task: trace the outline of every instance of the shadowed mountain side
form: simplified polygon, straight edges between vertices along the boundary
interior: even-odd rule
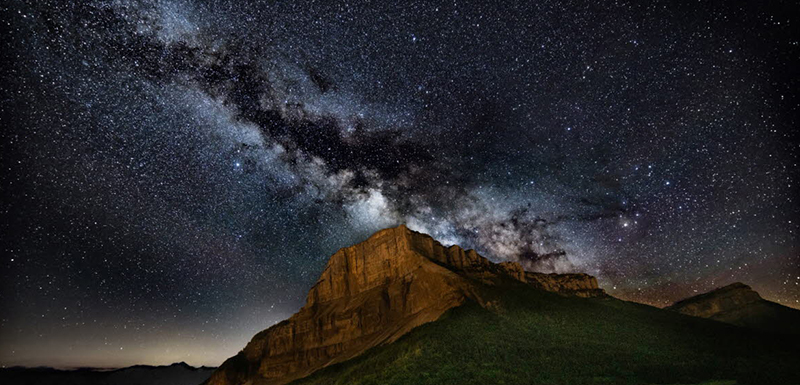
[[[367,385],[400,384],[681,384],[723,385],[740,384],[800,384],[800,371],[795,370],[800,358],[800,337],[770,334],[611,298],[583,298],[567,297],[525,287],[521,284],[515,289],[493,288],[501,298],[494,309],[486,309],[471,301],[446,313],[438,320],[419,327],[391,344],[378,346],[351,360],[327,367],[291,384],[314,385],[350,384]]]
[[[790,308],[764,299],[747,285],[737,282],[706,293],[691,297],[677,302],[666,309],[693,316],[707,318],[740,326],[776,333],[800,334],[800,310]]]
[[[166,366],[156,366],[138,365],[120,369],[102,371],[93,369],[61,370],[49,368],[27,368],[17,367],[0,369],[0,384],[19,385],[196,385],[207,379],[217,368],[202,367],[196,368],[182,362]]]
[[[499,298],[497,293],[489,294],[485,288],[521,284],[526,287],[546,290],[569,296],[590,297],[606,296],[594,277],[584,274],[543,274],[524,271],[520,264],[509,262],[494,264],[471,250],[465,250],[457,246],[444,247],[430,236],[412,231],[405,226],[378,231],[366,241],[340,250],[332,256],[317,282],[310,290],[305,306],[287,320],[257,334],[240,353],[226,361],[208,381],[207,385],[280,384],[303,377],[323,367],[356,357],[369,348],[394,341],[417,326],[436,320],[445,312],[470,300],[484,307],[493,307]]]

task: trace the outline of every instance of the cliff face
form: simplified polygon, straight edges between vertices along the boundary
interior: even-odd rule
[[[688,315],[711,319],[736,325],[774,333],[795,334],[800,334],[800,310],[790,308],[764,299],[747,285],[738,282],[715,290],[679,301],[666,308]]]
[[[311,288],[305,305],[289,319],[257,334],[239,354],[227,360],[206,383],[212,385],[257,384],[282,384],[307,375],[325,366],[350,359],[376,345],[392,342],[415,327],[437,319],[446,311],[471,299],[484,306],[490,303],[482,294],[482,287],[510,282],[527,283],[537,288],[567,295],[588,297],[605,295],[594,277],[584,274],[543,274],[524,271],[519,264],[510,262],[494,264],[471,250],[464,250],[458,246],[444,247],[429,236],[411,231],[405,226],[379,231],[364,242],[340,250],[332,256],[316,284]]]

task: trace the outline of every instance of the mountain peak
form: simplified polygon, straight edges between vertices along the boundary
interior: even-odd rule
[[[735,282],[730,284],[716,289],[711,292],[714,292],[719,291],[723,291],[742,290],[753,291],[751,287],[741,282]]]
[[[737,282],[679,301],[666,309],[692,316],[707,318],[740,326],[775,333],[800,334],[800,311],[764,299],[748,285],[740,282]]]
[[[732,310],[757,301],[762,300],[761,296],[749,286],[740,282],[736,282],[708,292],[684,299],[668,307],[668,309],[673,310],[689,315],[707,318],[720,313]]]
[[[257,334],[239,354],[226,361],[208,381],[208,385],[229,385],[246,383],[281,384],[303,377],[323,367],[355,357],[371,347],[392,342],[415,327],[437,319],[448,310],[470,300],[487,307],[492,303],[485,293],[488,286],[525,284],[564,295],[588,297],[605,295],[594,277],[584,274],[547,274],[527,272],[516,262],[493,263],[472,250],[465,250],[456,245],[445,247],[428,235],[410,230],[406,225],[378,231],[363,242],[338,250],[329,260],[319,278],[309,291],[305,305],[289,319]]]

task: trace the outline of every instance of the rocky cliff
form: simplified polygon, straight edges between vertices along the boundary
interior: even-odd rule
[[[800,310],[792,309],[764,299],[748,285],[738,282],[695,296],[679,301],[666,308],[688,315],[711,319],[740,326],[778,333],[800,334]]]
[[[506,284],[528,284],[537,288],[567,295],[590,297],[605,295],[594,277],[584,274],[544,274],[524,271],[519,264],[511,262],[494,264],[471,250],[465,250],[457,246],[445,247],[429,236],[401,226],[380,231],[361,243],[340,250],[331,257],[320,277],[308,294],[306,304],[292,317],[256,335],[239,354],[227,360],[207,381],[207,385],[262,384],[282,384],[307,375],[323,367],[352,358],[372,347],[393,341],[417,326],[437,319],[447,310],[460,305],[469,299],[488,307],[492,302],[483,294],[482,287]]]

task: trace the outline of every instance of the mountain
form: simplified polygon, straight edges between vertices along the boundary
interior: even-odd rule
[[[495,383],[558,384],[800,384],[800,373],[795,368],[800,359],[800,336],[771,334],[612,298],[599,289],[595,278],[585,274],[543,274],[524,271],[518,263],[493,264],[473,251],[454,246],[444,247],[429,236],[401,227],[380,231],[362,243],[340,250],[331,257],[321,276],[309,292],[305,306],[287,320],[257,334],[240,353],[224,362],[205,384],[210,385],[321,384],[407,384],[426,383],[491,384]]]
[[[309,291],[306,304],[289,319],[257,334],[239,354],[225,361],[205,384],[210,385],[261,384],[283,384],[306,376],[321,368],[357,357],[370,348],[393,342],[420,325],[439,319],[445,312],[469,302],[485,308],[495,308],[504,292],[489,290],[494,287],[522,286],[567,296],[589,298],[606,296],[594,277],[584,274],[544,274],[524,271],[519,263],[509,262],[494,264],[471,250],[465,250],[457,246],[445,247],[427,235],[412,231],[404,225],[378,232],[362,243],[339,250],[331,257],[317,282]]]
[[[25,385],[175,385],[196,385],[205,380],[213,373],[216,368],[202,367],[196,368],[183,362],[165,366],[157,366],[139,365],[113,370],[104,370],[88,368],[73,370],[61,370],[50,368],[28,368],[16,367],[0,369],[0,383],[4,384]]]
[[[291,384],[296,385],[467,384],[642,384],[753,385],[800,384],[800,372],[796,369],[800,358],[800,336],[771,334],[608,297],[586,298],[568,297],[520,285],[493,288],[500,296],[495,308],[485,308],[471,301],[450,310],[436,321],[420,326],[391,344],[378,346],[353,359],[326,367]]]
[[[790,308],[764,299],[747,285],[737,282],[708,292],[679,301],[666,308],[683,314],[711,319],[736,325],[770,332],[800,334],[800,310]]]

